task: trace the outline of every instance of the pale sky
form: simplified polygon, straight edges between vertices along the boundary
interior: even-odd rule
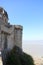
[[[0,0],[0,6],[1,6],[8,12],[9,18],[9,22],[13,24],[18,24],[23,25],[23,39],[26,40],[43,40],[43,0]]]

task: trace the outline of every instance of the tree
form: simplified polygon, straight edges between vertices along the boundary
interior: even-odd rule
[[[15,47],[8,53],[10,54],[7,54],[6,63],[6,65],[34,65],[34,63],[33,58],[29,55],[27,55],[27,54],[23,52],[19,54],[19,50],[18,52]],[[18,48],[18,47],[17,46],[17,48]],[[20,48],[19,47],[19,49],[20,49]]]

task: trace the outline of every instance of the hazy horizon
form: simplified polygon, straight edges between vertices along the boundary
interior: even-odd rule
[[[35,41],[30,40],[32,41],[23,41],[23,51],[33,56],[35,56],[42,57],[43,55],[43,40],[33,40]]]

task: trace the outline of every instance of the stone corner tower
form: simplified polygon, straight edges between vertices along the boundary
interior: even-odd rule
[[[22,33],[23,27],[20,25],[15,25],[15,30],[14,28],[15,34],[15,45],[21,48],[22,48]]]

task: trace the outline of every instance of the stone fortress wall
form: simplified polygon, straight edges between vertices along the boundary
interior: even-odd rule
[[[22,33],[23,27],[20,25],[10,25],[8,22],[8,15],[6,11],[1,7],[0,8],[0,50],[8,48],[8,49],[12,49],[14,45],[15,45],[21,48],[22,50]]]

